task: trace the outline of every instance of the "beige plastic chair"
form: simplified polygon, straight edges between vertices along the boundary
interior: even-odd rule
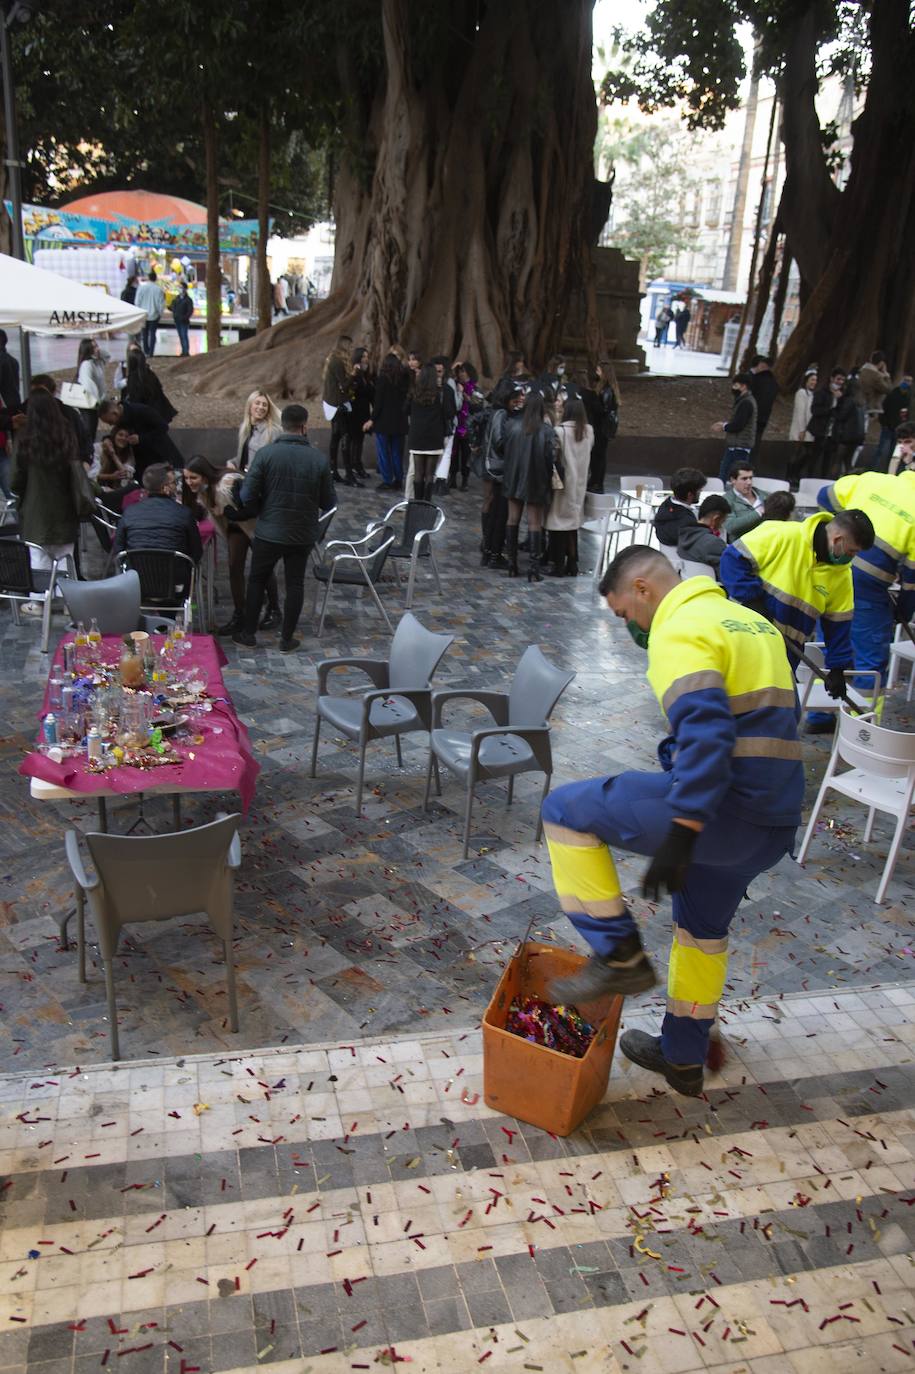
[[[89,878],[83,864],[76,830],[67,830],[65,838],[66,856],[75,881],[80,982],[86,983],[84,906],[88,897],[94,918],[105,975],[112,1060],[120,1059],[113,968],[121,930],[125,925],[183,917],[203,912],[223,944],[226,966],[230,1027],[233,1032],[239,1030],[233,947],[233,874],[242,861],[238,832],[240,815],[236,813],[183,833],[141,837],[88,833],[85,838],[97,876]]]
[[[844,705],[838,714],[838,723],[831,758],[812,812],[797,861],[800,865],[805,859],[827,792],[831,790],[869,807],[863,840],[866,845],[870,840],[876,810],[887,813],[896,817],[896,827],[875,899],[877,904],[882,903],[897,860],[912,808],[915,791],[915,734],[898,732],[875,724],[871,717],[851,716]],[[845,772],[837,772],[839,762],[851,765]]]

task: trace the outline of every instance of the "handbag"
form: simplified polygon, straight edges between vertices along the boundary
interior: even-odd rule
[[[82,410],[95,410],[95,404],[86,389],[77,383],[64,382],[59,384],[58,391],[58,397],[63,404]]]
[[[70,462],[70,471],[71,493],[74,507],[78,519],[83,519],[96,514],[96,500],[92,485],[82,461],[76,460]]]
[[[564,484],[563,479],[555,465],[551,471],[551,488],[555,491],[560,491],[564,490]]]

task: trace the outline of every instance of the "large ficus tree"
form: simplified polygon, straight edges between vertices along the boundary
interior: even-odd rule
[[[776,365],[782,384],[793,384],[808,363],[853,365],[878,346],[886,350],[896,368],[911,367],[915,352],[915,293],[910,284],[915,238],[915,31],[911,0],[761,0],[656,0],[643,31],[622,41],[626,61],[608,75],[602,92],[606,101],[635,96],[647,111],[682,103],[688,125],[693,129],[719,127],[728,109],[736,108],[745,61],[735,28],[742,22],[754,26],[760,68],[775,80],[782,111],[781,132],[787,173],[772,234],[784,236],[784,253],[797,264],[801,286],[801,316]],[[848,179],[841,188],[832,175],[829,130],[822,128],[815,104],[821,81],[828,73],[847,78],[865,90],[863,108],[855,121]],[[763,307],[773,282],[771,253],[762,264]]]

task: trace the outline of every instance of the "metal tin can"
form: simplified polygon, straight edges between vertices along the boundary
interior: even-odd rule
[[[89,760],[100,760],[102,755],[102,743],[100,734],[96,726],[91,726],[87,735],[87,756]]]
[[[49,745],[56,745],[58,741],[57,721],[55,715],[49,712],[43,721],[42,730],[44,742]]]

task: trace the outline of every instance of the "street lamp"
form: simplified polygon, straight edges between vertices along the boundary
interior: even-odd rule
[[[31,6],[23,0],[13,0],[0,9],[0,73],[2,77],[6,134],[6,153],[5,164],[7,168],[12,206],[12,238],[13,256],[26,261],[23,227],[21,177],[14,87],[9,35],[9,28],[15,21],[26,22],[31,16]],[[28,334],[20,329],[22,374],[25,390],[29,386],[31,375],[30,342]]]

